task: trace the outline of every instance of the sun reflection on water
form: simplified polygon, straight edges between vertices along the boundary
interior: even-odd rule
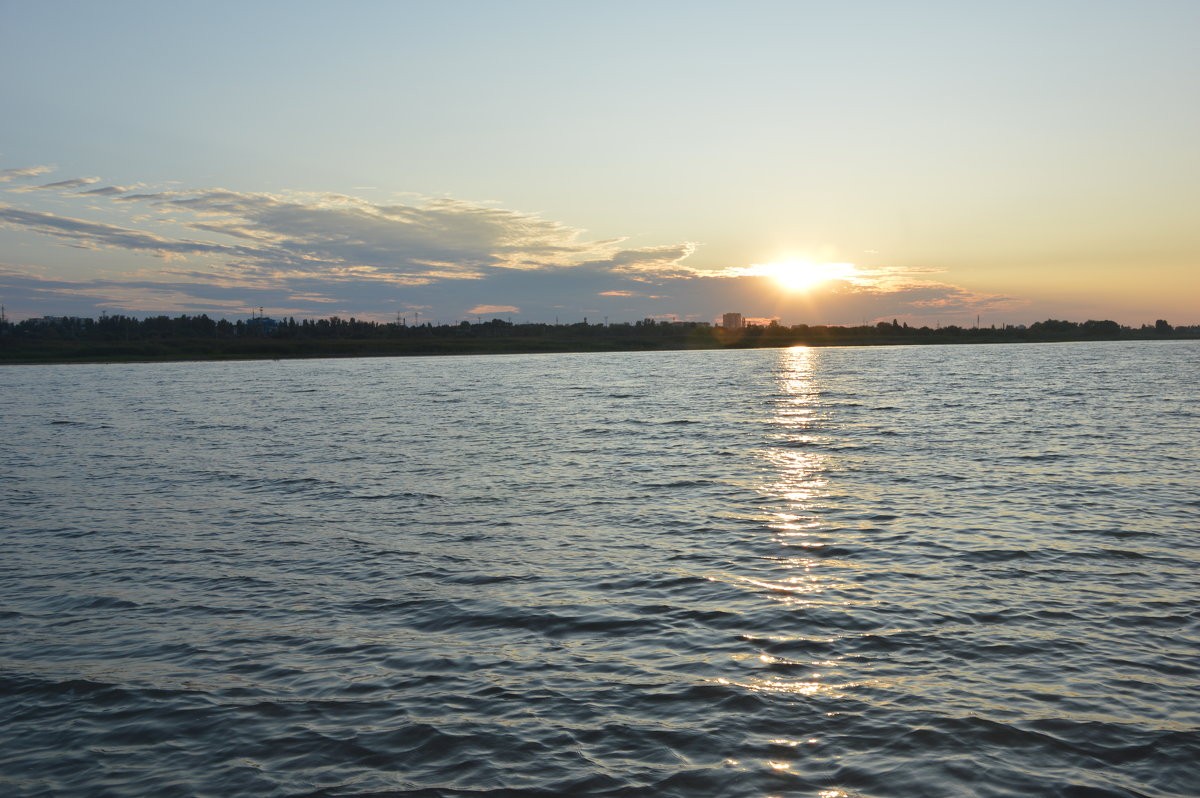
[[[776,480],[766,486],[764,491],[773,501],[773,518],[769,524],[784,544],[792,545],[812,545],[811,537],[821,524],[812,512],[814,500],[818,499],[827,483],[824,477],[825,457],[817,448],[821,442],[818,432],[820,390],[815,378],[817,356],[812,348],[794,347],[782,351],[777,377],[779,399],[773,421],[778,430],[777,437],[779,444],[767,451],[766,458],[773,468]]]
[[[776,373],[776,408],[770,419],[773,429],[772,444],[759,452],[768,470],[758,489],[763,499],[757,521],[765,525],[780,548],[777,555],[765,557],[772,564],[769,570],[734,577],[738,583],[796,612],[827,611],[845,606],[848,583],[837,575],[849,565],[835,557],[819,555],[833,542],[820,514],[827,491],[828,454],[822,449],[828,434],[824,429],[828,409],[822,403],[822,390],[818,379],[819,351],[804,347],[781,350]],[[860,685],[828,678],[839,666],[838,660],[796,661],[763,651],[736,657],[748,671],[744,676],[716,680],[756,693],[809,698],[836,697]],[[780,638],[767,634],[766,639],[791,639],[785,632]]]

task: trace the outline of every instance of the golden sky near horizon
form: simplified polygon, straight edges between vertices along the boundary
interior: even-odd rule
[[[1126,323],[1200,323],[1200,59],[1200,3],[1150,2],[883,3],[432,3],[218,2],[199,7],[147,2],[0,4],[0,25],[16,34],[2,51],[7,128],[0,143],[0,298],[11,317],[109,312],[244,314],[260,306],[277,315],[389,318],[408,312],[448,321],[496,308],[529,320],[666,317],[712,320],[727,309],[797,324],[904,318],[915,323],[1110,318]],[[793,262],[851,265],[854,269],[796,292],[754,267]]]

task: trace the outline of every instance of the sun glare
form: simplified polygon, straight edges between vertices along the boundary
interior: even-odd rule
[[[783,289],[791,291],[804,291],[831,280],[843,280],[852,278],[859,273],[852,263],[815,263],[803,260],[787,260],[765,264],[757,264],[753,267],[756,273],[772,278]]]

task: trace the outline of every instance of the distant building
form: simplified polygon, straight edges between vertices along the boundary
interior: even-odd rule
[[[746,325],[742,314],[734,312],[724,313],[722,319],[722,327],[727,330],[741,329]]]
[[[278,320],[263,316],[256,316],[249,319],[245,322],[245,326],[246,330],[252,333],[263,335],[273,332],[279,325]]]

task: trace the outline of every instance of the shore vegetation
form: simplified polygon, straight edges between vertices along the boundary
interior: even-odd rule
[[[0,321],[0,362],[83,362],[334,357],[668,350],[808,346],[855,346],[1054,342],[1105,340],[1162,340],[1200,338],[1200,325],[1174,326],[1163,320],[1135,328],[1109,320],[1070,321],[1051,319],[1026,326],[961,327],[957,326],[915,327],[895,320],[860,326],[767,324],[730,329],[699,322],[653,320],[607,324],[582,322],[569,324],[515,323],[500,318],[451,324],[383,323],[352,318],[282,319],[259,317],[232,321],[201,315],[137,317],[117,314],[98,317],[44,317],[16,322]]]

